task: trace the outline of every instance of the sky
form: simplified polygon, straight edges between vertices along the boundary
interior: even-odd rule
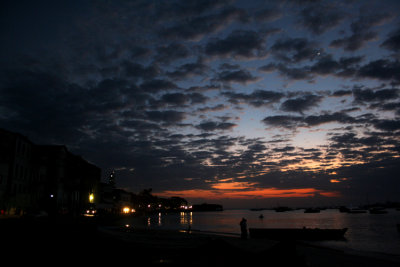
[[[382,201],[400,201],[400,90],[400,2],[395,0],[364,1],[320,1],[316,0],[258,1],[247,0],[151,1],[94,0],[72,1],[17,1],[1,1],[0,8],[0,127],[23,134],[35,143],[66,145],[69,150],[101,168],[103,182],[115,169],[117,186],[134,193],[152,187],[152,193],[161,197],[181,196],[193,203],[219,203],[227,207],[268,207],[280,205],[353,205]]]

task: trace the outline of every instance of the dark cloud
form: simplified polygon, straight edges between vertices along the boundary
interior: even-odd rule
[[[335,122],[345,124],[351,124],[368,122],[368,119],[361,118],[355,118],[350,116],[344,112],[336,112],[332,113],[327,113],[319,115],[301,116],[283,116],[285,115],[270,116],[263,119],[262,122],[269,126],[281,127],[283,128],[294,129],[298,127],[311,127],[321,125],[321,124]]]
[[[167,124],[175,124],[185,119],[185,114],[186,113],[172,110],[167,110],[165,111],[148,111],[146,112],[147,118],[153,121],[160,122]]]
[[[322,52],[318,48],[317,43],[308,41],[308,39],[304,38],[286,38],[277,40],[271,48],[271,52],[279,59],[291,63],[298,63],[305,60],[312,60],[318,56],[318,52]]]
[[[283,16],[283,12],[280,10],[276,8],[267,8],[257,11],[254,18],[259,22],[269,22],[274,21],[282,17]]]
[[[178,43],[170,43],[170,44],[159,46],[157,48],[157,54],[155,57],[156,60],[160,62],[167,63],[171,62],[175,60],[189,57],[190,53],[188,49],[184,44]]]
[[[254,153],[259,153],[264,151],[268,148],[265,145],[259,142],[255,142],[257,143],[254,143],[248,146],[248,150],[250,150]]]
[[[199,75],[203,75],[207,72],[208,68],[209,67],[200,61],[196,61],[198,62],[184,64],[178,67],[173,71],[167,72],[167,75],[172,78],[175,79],[181,80],[192,76]]]
[[[264,42],[265,34],[249,30],[236,30],[229,34],[225,39],[216,39],[209,42],[207,44],[205,47],[205,51],[206,55],[211,56],[229,57],[240,58],[254,58],[266,55],[266,50],[264,46]]]
[[[389,34],[388,38],[381,44],[381,47],[383,47],[390,50],[395,52],[399,52],[400,50],[400,28],[399,26],[396,30]]]
[[[327,55],[322,57],[311,67],[310,71],[315,74],[322,75],[335,75],[341,77],[352,77],[356,73],[358,65],[364,58],[360,56],[343,58],[343,57],[338,60],[333,59],[332,55]]]
[[[171,17],[184,17],[202,14],[206,12],[211,11],[229,4],[232,1],[224,0],[200,0],[198,1],[171,1],[168,3],[162,3],[164,8],[159,10],[159,15]]]
[[[234,82],[237,83],[245,84],[257,81],[259,78],[252,75],[249,71],[240,69],[242,70],[227,71],[223,71],[217,74],[217,76],[214,80],[214,81],[218,81],[226,83]]]
[[[131,78],[151,79],[156,77],[160,72],[158,66],[154,65],[146,67],[140,64],[127,61],[125,61],[122,66],[123,66],[125,73],[125,74],[128,78],[133,77]]]
[[[279,127],[291,129],[295,128],[299,125],[297,124],[302,121],[302,117],[298,116],[291,116],[279,115],[275,115],[277,116],[272,116],[266,117],[261,121],[264,123],[268,126],[277,127]]]
[[[180,21],[174,25],[169,27],[165,27],[159,32],[161,36],[168,38],[179,39],[183,39],[194,40],[202,38],[206,34],[217,32],[221,30],[235,20],[242,20],[244,21],[247,15],[244,10],[232,7],[228,7],[218,12],[218,13],[201,16],[190,18],[184,21]]]
[[[331,30],[342,22],[347,15],[341,10],[337,9],[334,3],[326,4],[319,3],[305,8],[301,11],[301,16],[298,22],[313,33],[319,35],[329,30]]]
[[[400,130],[400,120],[393,119],[395,120],[378,120],[374,121],[374,127],[380,130],[394,132]]]
[[[334,56],[327,54],[323,54],[317,55],[314,50],[313,58],[315,58],[314,64],[310,65],[305,65],[301,67],[294,67],[290,65],[279,63],[270,63],[261,67],[257,70],[264,72],[278,71],[280,75],[286,77],[291,80],[312,80],[319,75],[331,75],[340,77],[344,78],[355,77],[360,76],[360,64],[364,58],[363,56],[346,57],[342,57],[337,60],[332,57]],[[288,60],[294,60],[289,58]]]
[[[399,95],[399,90],[397,89],[383,89],[379,90],[365,89],[356,88],[352,91],[353,93],[354,101],[359,102],[357,103],[372,102],[377,102],[379,101],[381,103],[389,100],[393,100],[397,98]]]
[[[372,61],[365,65],[361,66],[357,73],[357,77],[368,78],[372,78],[380,80],[389,80],[387,81],[393,80],[400,83],[400,76],[397,74],[400,73],[400,62],[397,60],[393,60],[393,61],[385,59],[380,59],[378,60]]]
[[[263,72],[271,72],[277,70],[280,74],[281,75],[290,79],[291,80],[303,80],[307,79],[309,80],[313,78],[314,76],[310,71],[309,67],[305,66],[306,67],[288,67],[287,65],[283,64],[270,63],[270,64],[265,65],[260,67],[259,70]]]
[[[200,112],[207,112],[211,111],[211,112],[224,110],[225,108],[226,110],[227,106],[223,104],[219,104],[217,105],[212,107],[208,107],[200,108],[197,110]]]
[[[274,147],[273,151],[278,152],[287,152],[294,151],[295,149],[295,147],[291,146],[285,146],[287,147],[275,148]]]
[[[40,141],[48,139],[53,140],[56,136],[64,142],[73,140],[81,135],[79,128],[86,123],[88,123],[88,112],[93,111],[105,112],[113,107],[115,108],[121,105],[120,98],[117,87],[115,91],[110,91],[109,94],[100,87],[88,91],[75,85],[67,83],[59,77],[45,73],[40,73],[24,71],[10,71],[8,74],[8,80],[0,89],[1,94],[0,105],[5,112],[1,117],[2,125],[10,129],[17,130],[34,134],[34,139],[39,138]],[[38,134],[31,130],[39,128],[44,132]],[[95,102],[92,97],[99,101]],[[112,96],[112,100],[107,98]]]
[[[358,120],[350,116],[343,112],[336,112],[331,114],[313,115],[307,116],[304,120],[307,126],[315,126],[320,125],[326,123],[335,122],[344,123],[342,124],[349,123],[354,123],[358,121]]]
[[[159,79],[153,79],[151,80],[143,82],[140,86],[140,89],[146,92],[153,93],[157,93],[161,91],[163,91],[177,89],[178,87],[177,85],[167,80]]]
[[[316,106],[322,101],[323,97],[311,94],[310,95],[306,95],[298,98],[293,99],[289,99],[283,102],[280,107],[281,110],[289,112],[294,112],[303,113],[303,112],[312,108]]]
[[[151,108],[156,109],[163,108],[167,106],[179,107],[184,108],[185,106],[186,108],[189,103],[193,105],[197,104],[201,104],[205,103],[208,99],[208,97],[198,93],[192,93],[188,94],[180,93],[168,93],[163,95],[162,95],[160,99],[152,99],[149,101],[149,105],[151,105]]]
[[[340,97],[352,95],[352,91],[350,90],[339,90],[335,91],[330,95],[336,97]]]
[[[400,115],[400,102],[394,102],[382,104],[382,103],[377,102],[369,106],[372,108],[374,108],[385,111],[394,111],[396,115]]]
[[[237,93],[231,92],[224,92],[221,94],[227,97],[228,97],[228,101],[235,104],[239,104],[242,100],[243,101],[253,106],[258,107],[262,106],[263,105],[267,105],[278,102],[279,100],[285,96],[283,93],[272,91],[260,90],[256,90],[250,94]]]
[[[169,104],[179,106],[185,105],[189,100],[189,98],[186,94],[180,93],[172,93],[168,94],[164,94],[161,98],[161,100],[167,104]]]
[[[331,42],[331,47],[338,48],[342,47],[347,51],[353,51],[357,50],[361,48],[369,41],[371,41],[377,38],[378,34],[375,32],[365,32],[367,33],[359,34],[361,33],[351,35],[351,36],[339,39],[337,39]]]
[[[334,40],[331,42],[331,46],[337,48],[341,47],[347,51],[353,51],[357,50],[361,48],[368,42],[377,38],[378,32],[371,30],[376,26],[380,25],[386,22],[392,18],[391,14],[383,13],[375,13],[373,14],[365,14],[359,16],[357,20],[353,21],[350,26],[352,33],[350,36],[345,37]]]
[[[151,49],[140,46],[135,46],[130,49],[132,59],[144,58],[150,56],[152,54],[152,50]]]
[[[140,131],[144,133],[148,133],[148,131],[152,131],[152,130],[156,131],[160,131],[161,129],[161,128],[158,124],[145,121],[141,120],[125,120],[120,123],[120,126],[133,129],[137,131]]]
[[[222,122],[206,121],[208,122],[203,122],[198,125],[194,126],[197,128],[203,131],[208,131],[225,130],[229,130],[238,125],[235,125],[237,124],[226,122]]]

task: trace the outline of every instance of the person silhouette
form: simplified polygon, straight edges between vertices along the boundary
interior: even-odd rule
[[[247,220],[245,218],[241,218],[243,219],[240,221],[241,234],[241,238],[243,239],[247,239]]]

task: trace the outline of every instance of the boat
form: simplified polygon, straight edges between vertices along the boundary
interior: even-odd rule
[[[304,213],[320,213],[320,209],[316,208],[309,208],[305,209]]]
[[[280,207],[276,207],[274,210],[277,212],[282,212],[291,211],[294,209],[287,207],[282,207],[284,206]]]
[[[344,236],[348,228],[336,229],[330,229],[308,228],[303,228],[249,228],[250,239],[251,238],[259,239],[262,238],[276,240],[339,240],[344,239]]]
[[[351,211],[350,210],[350,209],[344,206],[340,206],[342,207],[339,207],[339,211],[343,213]]]
[[[370,208],[369,211],[370,214],[384,214],[388,213],[387,209],[386,211],[385,208],[381,207],[372,207],[374,208]]]
[[[359,208],[352,208],[347,212],[349,213],[356,214],[363,213],[367,213],[367,210]]]

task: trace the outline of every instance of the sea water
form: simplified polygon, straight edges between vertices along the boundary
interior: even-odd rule
[[[283,212],[276,212],[272,210],[253,211],[249,210],[229,210],[210,212],[197,212],[157,213],[147,216],[126,218],[124,223],[129,223],[136,227],[158,228],[165,229],[186,229],[190,228],[196,230],[240,234],[240,228],[239,223],[242,218],[246,218],[247,222],[248,228],[300,228],[304,227],[311,228],[349,228],[345,235],[345,240],[333,241],[315,241],[316,244],[333,248],[353,250],[363,252],[372,252],[396,255],[400,255],[400,234],[397,229],[396,224],[400,224],[400,211],[393,209],[388,209],[388,213],[384,214],[378,214],[362,213],[358,214],[342,213],[335,209],[322,210],[320,213],[304,213],[304,210],[299,210]],[[259,218],[262,213],[263,218]]]

